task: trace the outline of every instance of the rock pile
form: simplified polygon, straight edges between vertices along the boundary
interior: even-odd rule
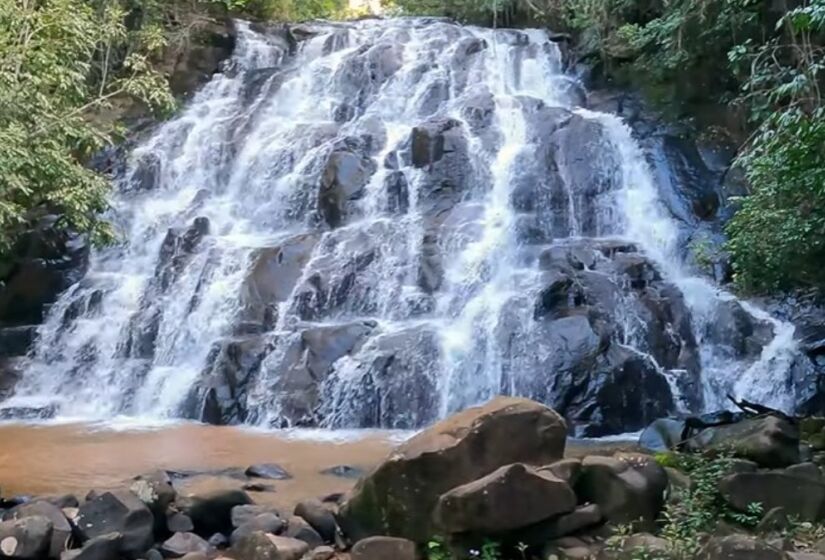
[[[825,478],[816,463],[808,461],[809,451],[794,421],[770,416],[745,419],[734,424],[707,428],[687,442],[696,456],[723,457],[725,466],[711,488],[726,513],[714,532],[697,532],[691,556],[679,555],[669,534],[658,535],[665,523],[663,512],[686,497],[678,492],[706,482],[667,466],[668,455],[622,452],[599,456],[597,447],[583,457],[564,457],[568,428],[560,414],[531,400],[502,397],[444,420],[400,445],[386,460],[362,478],[347,495],[300,501],[291,513],[255,503],[243,490],[220,490],[186,497],[177,493],[168,472],[158,472],[137,477],[124,489],[89,493],[82,502],[72,497],[39,498],[23,503],[4,501],[0,528],[0,557],[27,560],[156,560],[161,558],[259,560],[415,560],[436,546],[441,557],[469,558],[485,543],[496,543],[493,558],[632,560],[640,558],[730,560],[825,560],[825,543],[786,539],[791,528],[805,522],[813,535],[825,516]],[[247,468],[278,479],[290,476],[274,464]],[[652,428],[661,434],[661,422]]]

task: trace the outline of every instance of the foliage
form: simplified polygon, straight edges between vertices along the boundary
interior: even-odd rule
[[[104,144],[112,130],[95,122],[91,114],[106,109],[117,97],[132,96],[160,110],[170,110],[173,104],[162,76],[152,70],[148,58],[163,42],[146,35],[130,36],[125,25],[126,12],[120,4],[113,2],[93,3],[81,0],[6,0],[0,4],[0,144],[4,146],[0,154],[0,254],[8,250],[32,211],[44,207],[61,212],[67,225],[100,241],[110,237],[110,229],[96,217],[105,207],[106,181],[83,165],[84,161]]]
[[[242,5],[236,7],[247,13],[266,20],[287,21],[302,21],[326,18],[341,18],[347,15],[346,10],[348,3],[344,0],[242,0]]]
[[[825,48],[821,47],[825,28],[825,0],[812,0],[785,14],[776,25],[784,31],[783,36],[757,46],[752,43],[741,45],[729,52],[729,60],[746,76],[741,102],[747,104],[757,125],[756,132],[739,160],[753,192],[741,201],[741,208],[727,228],[734,260],[736,282],[744,289],[752,291],[776,290],[800,287],[825,287],[825,272],[819,264],[825,259],[825,109],[821,89],[825,82]]]

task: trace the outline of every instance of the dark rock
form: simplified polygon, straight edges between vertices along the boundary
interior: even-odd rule
[[[765,511],[775,508],[783,508],[788,515],[794,516],[806,521],[814,521],[822,518],[825,513],[825,482],[781,471],[760,471],[756,472],[733,474],[721,480],[719,486],[720,491],[726,502],[735,509],[745,512],[752,503],[760,503]]]
[[[380,536],[376,536],[359,540],[353,547],[351,554],[352,560],[384,560],[388,559],[399,560],[416,560],[417,556],[415,543],[405,539]]]
[[[52,542],[52,523],[47,518],[40,516],[36,516],[13,520],[0,522],[0,550],[3,557],[26,560],[39,560],[49,557],[49,552]]]
[[[87,541],[81,549],[64,551],[60,556],[60,560],[119,560],[122,535],[116,532],[99,536]]]
[[[215,549],[223,549],[229,547],[230,543],[229,539],[225,535],[221,533],[216,533],[210,537],[207,542]]]
[[[319,210],[324,220],[329,227],[335,228],[344,224],[347,217],[348,203],[362,197],[364,188],[377,167],[374,161],[366,154],[351,150],[343,150],[334,151],[329,157],[326,168],[322,176],[318,202]]]
[[[687,442],[687,449],[698,451],[712,451],[731,450],[738,457],[754,461],[760,466],[768,468],[785,467],[799,462],[799,445],[800,439],[798,427],[783,419],[773,416],[746,419],[740,422],[705,429]]]
[[[448,491],[440,497],[434,515],[438,527],[448,534],[461,533],[489,534],[520,529],[549,518],[570,512],[576,507],[576,497],[569,485],[546,471],[539,471],[521,464],[516,464],[503,467],[486,476]]]
[[[305,556],[306,560],[332,560],[335,556],[335,549],[329,546],[320,546],[312,550]]]
[[[333,513],[319,500],[303,500],[296,505],[294,512],[295,516],[302,518],[319,534],[326,543],[330,543],[334,542],[337,526]]]
[[[211,548],[208,542],[199,536],[193,533],[176,533],[171,537],[163,542],[160,549],[164,556],[170,558],[179,558],[191,553],[196,552],[207,553]]]
[[[247,483],[242,486],[243,490],[250,492],[275,492],[275,486],[270,484],[258,483]]]
[[[75,523],[79,534],[84,541],[118,531],[122,536],[120,552],[129,557],[136,558],[152,546],[154,540],[153,536],[154,518],[148,507],[133,492],[118,490],[93,496],[80,506]]]
[[[130,486],[130,491],[143,501],[152,512],[155,518],[155,531],[160,534],[166,525],[166,513],[169,506],[175,499],[177,495],[169,475],[164,471],[157,471],[136,477]]]
[[[219,490],[191,497],[184,501],[179,500],[178,505],[183,513],[190,517],[195,527],[195,533],[205,538],[217,533],[229,534],[232,530],[232,512],[235,507],[241,505],[248,505],[253,502],[246,493],[240,490]]]
[[[764,534],[774,532],[781,532],[787,530],[790,526],[791,522],[783,507],[776,507],[767,511],[755,529],[758,534]]]
[[[17,326],[13,327],[0,328],[0,359],[5,358],[26,356],[35,338],[37,326]]]
[[[293,516],[289,518],[284,536],[304,542],[311,548],[323,545],[325,540],[319,534],[307,521],[300,517]]]
[[[265,464],[252,465],[246,469],[245,474],[250,477],[277,480],[287,480],[293,478],[287,471],[277,464],[269,463]]]
[[[557,413],[535,402],[514,398],[498,398],[481,407],[472,408],[449,418],[420,433],[397,448],[391,459],[378,466],[372,473],[360,481],[341,508],[339,522],[346,535],[356,540],[375,535],[396,535],[424,543],[433,533],[431,515],[441,495],[453,488],[485,476],[503,465],[520,462],[538,467],[562,458],[566,437],[566,424]]]
[[[22,519],[30,517],[43,517],[49,520],[52,525],[51,544],[49,550],[49,558],[55,558],[59,557],[62,551],[66,549],[72,534],[72,529],[68,520],[59,507],[45,500],[37,500],[16,506],[3,514],[3,520],[9,520]]]
[[[731,536],[711,538],[702,551],[702,557],[708,560],[784,560],[784,555],[782,551],[771,546],[753,536],[743,535],[731,535]]]
[[[619,454],[614,457],[588,456],[582,461],[582,471],[575,488],[576,493],[581,502],[597,504],[605,518],[610,522],[616,524],[633,524],[643,529],[653,529],[664,504],[664,497],[668,484],[667,474],[650,456],[637,454]]]

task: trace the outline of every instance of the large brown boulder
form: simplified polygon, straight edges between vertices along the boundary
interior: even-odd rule
[[[647,455],[622,453],[613,457],[589,456],[583,460],[581,473],[576,484],[576,493],[580,501],[597,504],[607,521],[617,525],[633,523],[642,530],[652,530],[664,504],[665,494],[668,487],[668,477],[663,468],[657,464],[653,458]]]
[[[772,416],[751,418],[735,423],[706,429],[687,441],[687,450],[705,452],[721,452],[732,451],[736,457],[750,460],[765,468],[780,468],[795,464],[800,462],[799,448],[800,440],[799,427],[784,419]]]
[[[503,467],[484,477],[453,489],[441,496],[435,511],[436,525],[446,533],[471,533],[492,534],[515,530],[572,511],[576,505],[576,497],[569,485],[547,471],[539,471],[521,464],[514,464]]]
[[[51,522],[53,527],[50,547],[49,552],[49,557],[56,558],[60,556],[61,552],[67,548],[67,545],[72,533],[72,529],[70,523],[61,510],[55,505],[44,500],[38,500],[19,505],[3,514],[3,520],[11,520],[22,519],[32,517],[43,517],[47,519]]]
[[[515,463],[539,466],[552,463],[563,456],[567,430],[566,424],[560,415],[543,405],[521,398],[499,397],[483,406],[469,409],[440,422],[404,443],[370,474],[360,481],[341,508],[339,521],[344,532],[353,540],[378,535],[403,537],[418,542],[424,542],[434,534],[433,512],[441,495],[454,488],[485,476],[502,466]]]
[[[813,521],[821,519],[825,516],[825,481],[786,471],[760,471],[758,472],[743,472],[730,475],[720,481],[719,489],[726,502],[732,507],[740,511],[746,511],[751,504],[760,503],[764,511],[781,507],[787,515],[795,516],[804,521]]]

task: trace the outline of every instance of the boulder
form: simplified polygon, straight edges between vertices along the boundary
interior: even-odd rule
[[[555,518],[542,521],[531,526],[514,532],[508,536],[508,541],[525,544],[529,546],[542,546],[549,542],[599,525],[603,522],[604,518],[598,505],[594,504],[580,505],[573,511]]]
[[[825,555],[817,552],[786,552],[786,560],[825,560]]]
[[[685,421],[667,418],[663,418],[655,421],[648,426],[641,434],[639,440],[639,445],[646,450],[654,452],[662,452],[674,449],[682,440],[682,436],[685,426]]]
[[[87,541],[81,549],[69,550],[64,551],[60,556],[60,560],[120,560],[120,544],[122,537],[120,533],[115,532],[99,536]]]
[[[333,513],[319,500],[303,500],[296,505],[294,512],[295,516],[302,518],[317,532],[326,543],[334,542],[337,526]]]
[[[722,479],[719,484],[720,492],[727,503],[734,509],[745,512],[752,503],[760,503],[764,512],[775,508],[782,508],[787,515],[797,517],[805,521],[821,520],[825,514],[825,482],[785,471],[760,471],[758,472],[743,472],[730,475]]]
[[[232,511],[235,506],[253,504],[250,498],[243,490],[218,490],[190,497],[185,500],[179,500],[178,504],[182,512],[189,516],[194,525],[194,532],[203,537],[207,538],[216,533],[229,534],[232,530]]]
[[[49,553],[52,543],[52,523],[47,517],[36,516],[0,522],[0,549],[2,557],[25,560],[39,560],[49,557]]]
[[[278,550],[280,560],[299,560],[310,550],[311,546],[301,540],[283,536],[266,535],[273,542]]]
[[[546,519],[572,511],[576,504],[576,497],[569,485],[549,472],[537,470],[520,463],[503,467],[484,477],[451,490],[441,496],[434,513],[437,526],[446,533],[463,533],[492,534],[506,532],[525,527]]]
[[[185,556],[190,553],[207,553],[211,548],[210,544],[205,540],[199,536],[193,533],[176,533],[171,537],[162,543],[160,549],[164,556],[170,558],[179,558]]]
[[[538,466],[549,464],[561,458],[565,449],[567,425],[555,411],[535,402],[519,398],[499,397],[480,407],[471,408],[438,423],[415,436],[397,448],[390,457],[357,484],[341,508],[339,522],[346,535],[356,541],[369,536],[387,535],[400,536],[418,542],[426,542],[434,533],[432,514],[441,495],[454,488],[485,476],[504,465],[516,463]]]
[[[3,519],[7,520],[16,519],[20,519],[37,516],[46,518],[51,522],[53,527],[49,552],[49,558],[57,558],[67,547],[68,542],[72,534],[72,529],[68,519],[67,519],[62,510],[55,505],[45,500],[38,500],[31,502],[19,505],[8,511],[3,515]]]
[[[607,521],[617,525],[624,524],[633,524],[644,530],[652,530],[664,504],[665,493],[668,486],[668,478],[666,472],[650,456],[638,454],[618,454],[614,457],[588,456],[582,461],[582,471],[575,487],[576,494],[581,502],[597,504]]]
[[[414,542],[405,539],[379,536],[359,540],[353,547],[351,553],[351,560],[384,560],[388,559],[399,560],[416,560],[416,546]]]
[[[130,491],[139,497],[147,506],[153,514],[155,518],[155,528],[156,532],[162,531],[166,523],[166,513],[169,506],[175,499],[177,494],[172,485],[171,477],[164,471],[157,471],[136,477],[130,486]]]
[[[693,451],[716,451],[731,450],[738,457],[750,460],[765,468],[779,468],[795,464],[800,461],[799,447],[800,436],[798,427],[786,420],[775,416],[763,416],[765,417],[749,418],[736,423],[708,428],[687,441],[687,449]]]
[[[723,537],[714,537],[710,539],[703,549],[701,557],[710,560],[785,560],[784,552],[753,536],[736,534]]]
[[[142,500],[130,491],[118,490],[99,494],[94,494],[84,503],[80,505],[75,523],[78,533],[83,541],[115,532],[121,533],[120,550],[125,556],[136,558],[152,546],[154,540],[153,536],[154,520],[152,513]]]
[[[568,483],[571,487],[575,485],[581,472],[581,468],[582,464],[580,459],[572,458],[567,459],[563,459],[552,464],[540,468],[541,471],[548,471],[558,478]]]
[[[173,533],[184,533],[194,531],[194,525],[190,517],[177,511],[170,511],[166,521],[166,526],[167,530]]]
[[[321,546],[317,547],[308,553],[305,557],[306,560],[331,560],[335,555],[335,549],[329,546]]]

